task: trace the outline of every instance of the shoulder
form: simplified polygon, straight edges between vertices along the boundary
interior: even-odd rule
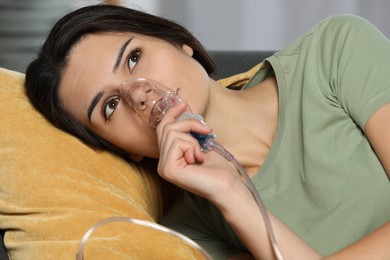
[[[342,24],[349,23],[353,23],[357,22],[359,23],[363,21],[366,22],[367,20],[359,16],[351,14],[336,14],[331,16],[330,16],[323,20],[323,22],[326,22],[336,24],[340,23]]]
[[[351,40],[354,42],[358,41],[357,38],[364,38],[375,30],[377,29],[369,23],[366,19],[355,15],[347,14],[335,14],[320,21],[304,34],[300,37],[293,41],[280,51],[279,51],[276,56],[296,54],[306,52],[301,49],[305,49],[309,46],[315,47],[315,49],[328,52],[337,48],[341,48],[347,46],[343,42]]]
[[[379,41],[383,42],[386,38],[374,25],[364,18],[355,15],[343,14],[339,14],[327,18],[323,20],[314,27],[312,31],[312,38],[317,50],[324,54],[334,53],[336,55],[340,55],[345,52],[350,53],[358,54],[363,50],[371,50],[375,43]]]
[[[379,32],[369,21],[361,17],[356,15],[346,14],[338,14],[329,17],[323,20],[315,27],[316,31],[326,34],[336,34],[338,35],[343,34],[352,36],[357,33],[359,34],[369,32],[375,31]]]

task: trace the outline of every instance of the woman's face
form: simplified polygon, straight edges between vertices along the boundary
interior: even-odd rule
[[[59,90],[59,96],[66,109],[89,129],[106,140],[128,152],[134,158],[145,156],[155,158],[159,156],[156,134],[154,129],[137,115],[128,103],[121,98],[120,87],[122,82],[137,78],[146,78],[156,81],[178,93],[190,106],[194,113],[202,114],[206,107],[208,99],[210,79],[203,68],[192,56],[192,49],[187,46],[175,46],[163,40],[134,33],[101,33],[103,34],[87,35],[71,49],[67,68],[64,71]]]

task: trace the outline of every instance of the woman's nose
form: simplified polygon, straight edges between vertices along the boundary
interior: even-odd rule
[[[148,102],[150,102],[150,94],[153,90],[153,86],[147,81],[141,80],[138,80],[134,81],[129,81],[123,82],[120,88],[120,93],[123,99],[127,101],[134,109],[136,112],[140,112],[145,110],[146,109],[147,109]]]
[[[147,121],[152,127],[156,127],[169,108],[181,102],[182,102],[175,92],[155,81],[148,79],[139,78],[137,79],[123,82],[119,89],[120,94],[122,99],[129,103],[139,117]]]

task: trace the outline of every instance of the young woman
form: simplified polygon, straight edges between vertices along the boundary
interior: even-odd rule
[[[173,22],[134,10],[115,6],[99,5],[82,8],[67,15],[54,26],[42,48],[38,58],[31,63],[26,73],[26,85],[27,93],[35,107],[55,125],[80,138],[92,146],[111,150],[138,162],[145,157],[159,158],[158,172],[163,178],[185,190],[167,214],[164,224],[186,234],[202,245],[216,258],[259,258],[267,259],[275,257],[270,244],[262,216],[251,194],[242,181],[232,164],[214,152],[202,152],[198,143],[188,132],[204,134],[215,132],[219,143],[232,153],[249,174],[266,204],[281,252],[285,259],[316,259],[326,256],[351,259],[370,257],[377,259],[390,258],[390,186],[389,182],[390,166],[390,75],[387,71],[390,65],[390,41],[363,19],[351,16],[335,16],[324,20],[307,33],[265,61],[262,67],[240,91],[223,88],[210,77],[214,69],[213,63],[201,44],[186,30]],[[170,109],[155,130],[141,118],[123,98],[122,82],[146,77],[170,88],[186,101]],[[194,114],[202,115],[206,123],[195,120],[175,120],[189,107]]]

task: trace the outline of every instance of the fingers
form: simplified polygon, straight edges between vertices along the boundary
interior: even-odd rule
[[[185,169],[187,165],[193,164],[197,161],[202,161],[203,159],[202,155],[196,155],[198,148],[196,143],[194,143],[190,140],[185,140],[180,138],[176,138],[168,145],[164,147],[164,151],[159,161],[158,170],[159,174],[165,179],[172,181],[175,175],[179,175]]]
[[[168,131],[162,141],[160,145],[160,160],[164,160],[166,158],[175,156],[177,160],[181,155],[187,164],[191,164],[197,162],[201,162],[203,159],[202,153],[198,141],[189,135],[190,134],[180,132],[173,129]]]
[[[208,134],[211,132],[211,128],[196,119],[189,119],[177,120],[182,113],[186,111],[187,106],[184,102],[169,109],[168,111],[157,127],[157,133],[160,155],[158,170],[160,176],[167,180],[176,184],[183,184],[185,179],[192,178],[191,175],[180,173],[187,172],[191,172],[187,166],[196,165],[203,163],[205,155],[201,150],[199,142],[192,136],[188,133],[193,132],[201,134]]]
[[[202,160],[202,158],[199,144],[197,140],[187,133],[193,132],[201,134],[208,134],[211,132],[211,128],[203,123],[195,119],[187,119],[178,121],[176,120],[187,108],[185,103],[181,103],[169,109],[167,113],[161,121],[157,128],[157,133],[158,141],[160,149],[160,157],[169,151],[168,150],[172,144],[178,144],[173,140],[178,139],[188,142],[190,144],[195,148],[193,158],[185,157],[190,161],[193,159],[198,160]]]
[[[184,112],[186,111],[188,105],[185,103],[180,103],[170,108],[157,127],[157,133],[159,137],[163,136],[163,131],[168,131],[171,127],[175,127],[178,131],[187,132],[185,133],[194,132],[201,134],[207,134],[211,132],[211,128],[202,122],[195,119],[180,120],[188,122],[181,124],[179,123],[174,126],[170,126],[171,123],[177,122],[178,117]],[[192,123],[187,123],[192,120]]]

